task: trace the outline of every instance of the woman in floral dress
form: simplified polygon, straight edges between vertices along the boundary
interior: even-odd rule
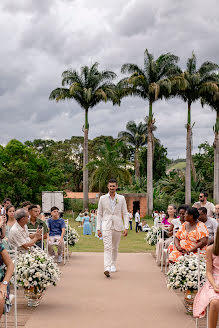
[[[197,209],[192,207],[187,209],[185,217],[185,221],[186,221],[175,235],[175,244],[172,251],[169,256],[169,262],[172,263],[176,262],[180,256],[190,253],[197,253],[199,247],[201,254],[205,254],[207,246],[208,238],[208,232],[207,228],[203,222],[198,221],[199,213]]]
[[[6,312],[9,312],[10,305],[9,296],[9,282],[13,274],[14,267],[13,263],[4,246],[1,242],[0,244],[0,318],[1,318],[4,308],[5,304],[6,306]]]

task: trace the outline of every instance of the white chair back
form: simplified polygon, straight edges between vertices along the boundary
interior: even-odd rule
[[[66,263],[66,259],[69,258],[69,253],[68,238],[69,225],[69,221],[68,219],[64,219],[65,223],[65,229],[66,237],[66,241],[64,241],[64,266]]]

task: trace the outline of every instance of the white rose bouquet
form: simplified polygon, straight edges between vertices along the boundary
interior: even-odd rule
[[[29,288],[34,287],[35,294],[38,291],[44,291],[48,286],[53,285],[55,286],[57,281],[59,280],[60,271],[56,263],[55,264],[53,258],[46,254],[43,250],[36,248],[32,248],[30,252],[24,253],[19,253],[17,260],[17,285],[25,288]]]
[[[178,261],[174,264],[170,264],[169,271],[167,275],[167,287],[173,289],[180,289],[181,291],[190,290],[198,290],[198,256],[192,253],[190,254],[179,257]],[[200,255],[200,286],[204,285],[206,273],[206,262],[204,257]]]
[[[80,237],[77,231],[73,228],[69,226],[68,227],[68,244],[69,246],[73,246],[78,242]],[[67,230],[64,236],[64,240],[67,241]]]
[[[161,234],[161,228],[159,227],[153,226],[150,231],[147,232],[145,239],[148,243],[148,244],[152,246],[156,245],[158,241]]]

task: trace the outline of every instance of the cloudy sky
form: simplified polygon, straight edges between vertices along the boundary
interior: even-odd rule
[[[198,65],[207,60],[219,63],[218,39],[219,31],[219,8],[217,0],[186,0],[180,1],[170,0],[34,0],[0,0],[0,37],[1,41],[0,54],[0,106],[1,124],[0,143],[4,145],[13,138],[23,141],[38,138],[64,139],[76,135],[83,135],[82,128],[84,117],[83,111],[75,102],[57,103],[48,100],[50,92],[61,84],[61,73],[68,68],[78,69],[83,65],[90,65],[96,61],[100,63],[100,68],[114,71],[121,77],[120,70],[122,63],[131,62],[143,66],[143,55],[146,48],[157,57],[162,53],[171,52],[179,56],[181,68],[185,67],[186,60],[194,50],[198,58]],[[167,149],[170,158],[185,157],[186,119],[186,104],[179,100],[160,101],[153,105],[157,128],[156,135]],[[103,134],[117,136],[118,132],[125,129],[126,123],[130,120],[141,121],[148,114],[148,103],[136,98],[126,98],[120,107],[102,103],[90,111],[89,117],[90,129],[89,134],[90,138]],[[193,137],[193,152],[197,151],[199,143],[206,141],[213,142],[213,126],[216,115],[208,108],[202,108],[198,102],[192,106],[192,118],[195,123]]]

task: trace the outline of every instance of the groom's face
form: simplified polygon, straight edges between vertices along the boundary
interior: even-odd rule
[[[109,193],[115,193],[118,187],[117,183],[108,183],[108,189]]]

